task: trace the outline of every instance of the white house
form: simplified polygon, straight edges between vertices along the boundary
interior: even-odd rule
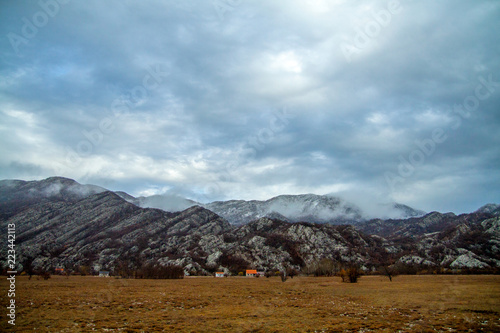
[[[99,271],[99,277],[109,277],[110,275],[109,276],[109,271]]]
[[[216,278],[219,278],[224,277],[225,273],[223,272],[216,272],[215,275]]]

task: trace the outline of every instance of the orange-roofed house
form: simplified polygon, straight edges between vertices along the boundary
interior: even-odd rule
[[[257,275],[257,270],[246,270],[246,277],[256,277]]]
[[[220,277],[224,277],[224,274],[226,273],[222,272],[217,272],[214,274],[216,275],[214,276],[219,278]]]

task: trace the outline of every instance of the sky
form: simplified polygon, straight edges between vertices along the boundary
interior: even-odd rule
[[[159,194],[177,195],[203,202],[233,199],[267,199],[280,194],[333,194],[361,201],[399,202],[422,210],[460,213],[473,211],[487,203],[500,201],[500,1],[440,1],[244,0],[184,1],[62,0],[16,1],[1,0],[0,11],[0,179],[35,180],[57,175],[137,196]]]

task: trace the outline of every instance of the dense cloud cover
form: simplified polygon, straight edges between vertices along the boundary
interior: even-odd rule
[[[204,202],[225,199],[266,199],[279,194],[334,193],[364,201],[395,201],[426,210],[469,212],[488,202],[499,202],[500,194],[500,3],[496,1],[344,1],[340,0],[284,1],[217,0],[213,1],[93,1],[45,0],[38,1],[3,1],[0,5],[0,178],[38,179],[58,175],[137,195],[173,194]]]

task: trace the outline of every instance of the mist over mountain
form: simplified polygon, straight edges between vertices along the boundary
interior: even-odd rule
[[[399,203],[382,203],[362,201],[353,197],[351,201],[334,195],[317,195],[313,194],[291,195],[282,195],[266,200],[239,200],[217,201],[205,204],[190,200],[177,195],[167,194],[148,196],[134,197],[124,192],[115,192],[127,201],[143,208],[155,208],[173,212],[181,211],[193,206],[201,206],[214,212],[228,220],[231,224],[242,225],[263,217],[274,218],[290,222],[305,222],[339,224],[351,224],[375,218],[388,219],[406,218],[425,215],[425,212]]]
[[[200,203],[175,195],[161,194],[163,195],[154,195],[145,197],[143,196],[135,198],[127,194],[121,197],[126,200],[140,207],[145,208],[155,208],[160,209],[171,212],[178,212],[197,205],[202,206]]]
[[[260,218],[274,216],[277,214],[284,217],[291,222],[309,222],[338,224],[355,223],[375,217],[381,218],[394,217],[398,217],[402,218],[422,215],[425,213],[400,204],[384,204],[374,205],[379,211],[365,211],[354,203],[345,200],[341,198],[329,195],[302,194],[304,195],[283,195],[275,197],[265,201],[250,201],[236,200],[215,202],[204,205],[207,209],[212,210],[234,224],[241,225]]]
[[[46,202],[62,201],[73,202],[77,201],[90,195],[100,193],[106,191],[106,189],[95,185],[83,185],[71,179],[60,177],[52,177],[38,181],[8,180],[0,180],[0,213],[7,217],[31,205]]]
[[[375,218],[406,218],[424,215],[424,211],[417,210],[403,204],[393,203],[380,204],[376,203],[365,204],[361,207],[354,203],[333,195],[317,195],[313,194],[291,195],[281,195],[264,201],[254,200],[239,200],[217,201],[204,204],[175,195],[157,195],[135,198],[127,194],[119,194],[125,200],[143,208],[157,208],[172,212],[180,211],[196,205],[204,207],[227,219],[232,224],[241,225],[263,217],[276,218],[291,222],[311,222],[336,224],[355,223]]]

